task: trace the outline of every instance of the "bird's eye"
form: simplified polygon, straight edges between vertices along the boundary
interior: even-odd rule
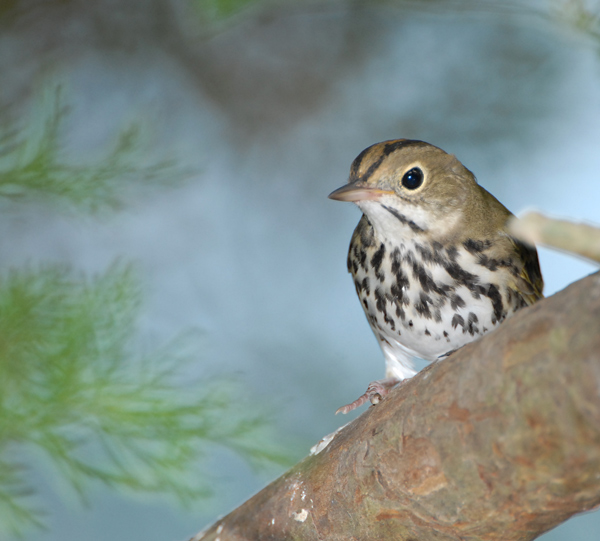
[[[402,178],[402,185],[406,188],[410,190],[416,189],[422,185],[424,178],[424,174],[420,168],[415,167],[406,172]]]

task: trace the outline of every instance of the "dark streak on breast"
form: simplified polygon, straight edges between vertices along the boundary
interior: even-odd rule
[[[383,283],[384,278],[384,274],[380,270],[385,253],[385,247],[384,243],[381,243],[379,248],[372,257],[370,262],[373,269],[377,278]]]

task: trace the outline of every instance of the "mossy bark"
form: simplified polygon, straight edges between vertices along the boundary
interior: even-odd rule
[[[460,349],[446,360],[435,363],[398,388],[383,401],[343,428],[321,452],[308,457],[195,539],[212,540],[366,540],[531,540],[577,513],[600,506],[600,274],[594,274],[516,314],[494,332]]]

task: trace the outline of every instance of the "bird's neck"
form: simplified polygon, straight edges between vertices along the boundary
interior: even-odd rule
[[[381,241],[391,245],[407,243],[411,241],[417,243],[435,243],[446,245],[455,243],[460,229],[459,219],[457,215],[451,215],[442,221],[434,219],[426,212],[416,206],[408,212],[383,202],[363,201],[359,205],[374,230],[375,237]]]

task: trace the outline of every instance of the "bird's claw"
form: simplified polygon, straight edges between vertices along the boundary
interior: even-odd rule
[[[353,402],[338,409],[335,414],[341,413],[346,414],[355,409],[370,401],[373,406],[381,402],[387,395],[392,387],[393,387],[400,381],[395,378],[386,378],[381,380],[377,380],[370,383],[365,393]]]

